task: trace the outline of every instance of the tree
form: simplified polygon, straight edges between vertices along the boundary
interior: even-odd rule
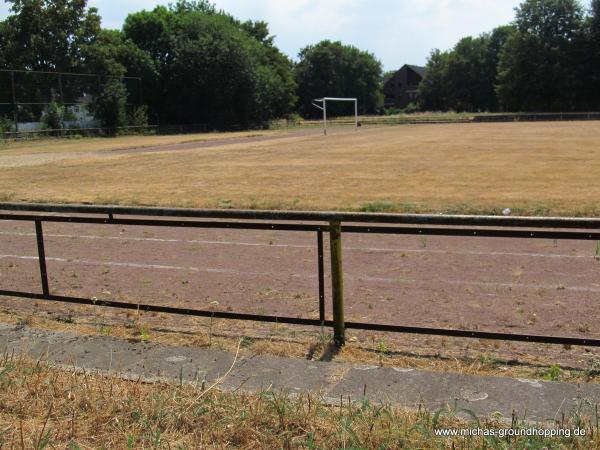
[[[163,123],[203,123],[218,127],[225,127],[233,125],[250,126],[289,113],[295,101],[295,85],[289,60],[276,48],[264,22],[249,22],[241,23],[225,13],[218,12],[207,2],[180,2],[167,8],[160,6],[149,12],[145,11],[129,15],[125,21],[124,32],[125,39],[129,39],[154,62],[157,75],[153,94],[149,97],[151,109],[158,114]]]
[[[498,109],[498,103],[495,91],[499,55],[508,37],[513,31],[511,25],[494,29],[491,33],[485,33],[477,37],[467,37],[460,40],[451,51],[442,53],[438,49],[431,53],[427,66],[425,78],[421,84],[419,92],[419,99],[422,109],[469,111],[493,111]]]
[[[102,30],[98,35],[94,43],[86,47],[83,53],[85,61],[85,72],[102,75],[97,79],[92,79],[93,83],[89,83],[89,78],[79,78],[79,85],[75,87],[81,93],[85,92],[94,95],[99,95],[106,80],[113,78],[130,77],[139,77],[140,81],[128,79],[126,87],[130,103],[139,107],[146,103],[155,96],[158,88],[158,71],[155,63],[149,55],[137,47],[131,40],[126,38],[122,32],[117,30]]]
[[[515,31],[515,27],[511,25],[506,25],[495,28],[490,34],[487,34],[487,51],[484,63],[485,67],[483,70],[482,75],[485,80],[486,90],[486,100],[483,104],[481,109],[491,111],[496,111],[500,109],[500,105],[496,91],[498,75],[498,67],[500,56],[508,39]]]
[[[83,60],[83,48],[93,42],[100,31],[100,18],[96,8],[87,8],[86,0],[5,0],[12,5],[10,9],[12,14],[3,22],[0,31],[1,40],[0,49],[0,62],[3,68],[56,71],[71,71],[81,67]]]
[[[509,37],[501,54],[499,62],[497,94],[502,105],[509,110],[542,111],[571,110],[577,108],[577,98],[583,73],[579,70],[580,64],[578,48],[581,44],[581,31],[583,11],[577,0],[527,0],[516,9],[516,32]]]
[[[41,120],[53,122],[52,129],[62,125],[63,119],[58,120],[56,114],[60,102],[76,102],[85,93],[99,96],[98,85],[107,76],[119,77],[130,75],[144,76],[151,85],[153,70],[152,61],[130,41],[126,41],[121,32],[113,30],[101,30],[100,17],[95,8],[87,8],[87,0],[9,0],[12,4],[10,16],[0,24],[0,67],[23,70],[55,72],[71,72],[79,74],[100,74],[103,78],[94,78],[86,76],[62,76],[60,80],[57,75],[35,73],[19,75],[19,81],[16,86],[18,98],[26,98],[36,102],[51,102]],[[30,110],[30,120],[39,120],[39,111]],[[27,110],[21,107],[20,116],[23,120],[27,115]],[[135,100],[142,99],[141,93]]]
[[[326,40],[314,45],[302,49],[299,55],[300,60],[295,69],[296,81],[298,85],[298,110],[305,117],[316,117],[320,113],[312,104],[313,99],[326,96],[331,97],[357,97],[360,111],[367,114],[375,113],[381,106],[382,102],[380,87],[382,76],[382,66],[373,54],[341,43]],[[331,108],[332,114],[339,114],[344,110],[339,106],[332,103]]]
[[[50,102],[45,108],[42,117],[42,122],[45,128],[51,130],[58,130],[63,128],[63,124],[65,113],[65,108],[55,102]]]
[[[590,110],[596,111],[600,110],[600,0],[593,0],[590,9],[590,14],[587,19],[584,31],[585,35],[585,41],[583,54],[581,58],[583,62],[584,80],[583,97],[580,102]]]
[[[600,0],[592,0],[590,11],[590,28],[591,36],[595,39],[597,44],[600,45]]]
[[[91,109],[95,117],[101,121],[102,127],[107,129],[109,134],[117,134],[118,128],[127,126],[127,113],[126,109],[127,101],[127,91],[122,81],[117,78],[110,78],[104,85],[101,92],[94,100],[91,106]]]
[[[426,66],[425,75],[418,88],[418,96],[419,108],[422,110],[439,111],[448,109],[448,99],[449,93],[447,77],[449,53],[440,51],[439,49],[433,49],[429,57]]]
[[[488,40],[487,35],[476,38],[469,37],[461,39],[449,54],[446,73],[448,85],[447,99],[449,108],[459,111],[467,111],[486,110],[493,106],[494,97],[494,79],[488,79],[488,73],[486,63]]]

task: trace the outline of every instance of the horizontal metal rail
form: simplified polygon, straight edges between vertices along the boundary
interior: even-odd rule
[[[481,216],[457,215],[388,214],[381,213],[329,212],[278,211],[222,209],[200,209],[176,208],[87,205],[83,204],[39,204],[6,202],[0,204],[0,210],[9,211],[19,211],[53,213],[121,215],[132,216],[140,216],[225,219],[257,220],[296,221],[313,221],[326,222],[337,221],[355,223],[366,223],[447,226],[467,226],[535,228],[559,228],[600,229],[600,218],[527,217]]]
[[[342,231],[346,233],[358,233],[412,235],[446,236],[459,237],[482,237],[505,238],[545,239],[566,240],[600,240],[600,232],[578,231],[551,231],[529,230],[501,229],[494,229],[452,228],[427,228],[405,227],[378,227],[356,226],[343,226]]]
[[[415,327],[352,322],[345,322],[346,329],[357,329],[386,332],[394,332],[412,334],[434,335],[441,336],[469,338],[496,340],[515,341],[568,345],[600,347],[600,339],[593,339],[553,336],[533,335],[493,332],[488,332],[448,329]]]
[[[150,312],[173,314],[202,317],[208,317],[249,321],[258,321],[263,322],[318,326],[322,325],[322,321],[318,319],[297,318],[227,312],[202,310],[136,303],[123,302],[106,299],[94,299],[70,296],[48,295],[6,290],[0,290],[0,296],[8,296],[12,297],[54,301],[64,303],[99,306],[143,311]],[[324,321],[324,326],[332,326],[332,321]]]
[[[600,240],[600,219],[475,216],[448,216],[323,212],[218,210],[109,206],[0,203],[0,211],[14,211],[10,213],[0,213],[0,221],[26,221],[35,223],[42,290],[42,294],[0,289],[0,296],[6,296],[77,304],[129,309],[160,313],[289,324],[333,327],[336,332],[336,342],[344,343],[344,329],[353,329],[468,338],[600,347],[600,339],[566,337],[404,326],[358,322],[344,322],[341,262],[341,234],[346,233],[358,233],[506,238],[573,240]],[[315,232],[317,236],[317,254],[319,319],[283,317],[122,302],[116,300],[54,295],[49,288],[42,222],[143,226],[294,231]],[[339,258],[331,258],[331,274],[340,282],[332,286],[333,320],[327,320],[325,316],[323,232],[328,232],[337,239]],[[340,225],[341,220],[353,223],[374,223],[375,225]],[[146,216],[150,218],[114,217],[117,216]],[[325,222],[321,223],[300,223],[296,222]],[[572,232],[563,229],[578,229]],[[201,220],[197,219],[222,219],[218,220]]]
[[[44,222],[63,223],[102,224],[137,226],[151,226],[181,228],[208,228],[231,229],[266,230],[299,231],[328,231],[328,225],[303,224],[271,223],[249,222],[200,221],[191,221],[156,219],[129,219],[115,218],[110,212],[108,218],[86,217],[58,216],[25,215],[15,214],[0,214],[0,220],[31,221],[40,220]]]

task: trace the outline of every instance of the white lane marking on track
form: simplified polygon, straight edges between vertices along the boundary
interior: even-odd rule
[[[46,257],[46,261],[91,265],[125,267],[166,270],[181,270],[198,272],[219,273],[242,275],[265,275],[272,276],[273,272],[258,272],[240,271],[228,269],[202,268],[191,266],[177,266],[169,265],[147,264],[105,261],[98,261],[82,259],[73,259],[53,257]],[[38,256],[4,255],[0,255],[0,259],[11,259],[38,260]],[[316,275],[306,275],[294,274],[293,276],[312,278],[316,278]]]
[[[50,261],[88,265],[126,267],[149,269],[190,271],[199,272],[241,275],[264,276],[273,276],[273,272],[261,272],[241,271],[229,269],[202,268],[191,266],[179,266],[120,262],[85,260],[86,259],[72,259],[52,257],[47,257],[46,260]],[[393,283],[407,283],[431,285],[432,280],[438,283],[453,285],[465,285],[489,287],[500,287],[534,289],[557,289],[559,285],[529,284],[525,283],[521,284],[501,282],[482,282],[463,280],[430,279],[426,280],[403,278],[385,278],[362,276],[345,275],[345,279],[358,282]],[[592,288],[581,286],[562,286],[560,288],[568,291],[600,293],[600,289]],[[38,256],[4,255],[0,255],[0,259],[10,259],[37,260]],[[295,273],[289,275],[293,278],[299,278],[312,279],[317,278],[317,275],[311,274],[299,274]]]
[[[502,287],[511,288],[542,289],[555,290],[559,289],[568,291],[600,293],[600,289],[581,286],[564,286],[557,284],[553,285],[525,283],[521,284],[502,282],[483,282],[463,280],[450,280],[444,279],[426,280],[402,278],[392,279],[388,278],[368,277],[362,277],[344,276],[355,281],[364,281],[382,283],[408,283],[430,285],[432,281],[443,284],[458,285],[466,285],[488,287]]]
[[[314,248],[314,246],[306,245],[282,244],[273,244],[253,243],[233,241],[220,241],[198,240],[167,239],[163,238],[150,238],[128,237],[105,236],[87,235],[49,234],[45,232],[44,237],[71,238],[77,238],[93,240],[97,239],[102,240],[133,241],[163,242],[174,243],[189,243],[196,244],[219,245],[257,246],[274,247],[307,248]],[[35,233],[4,232],[0,232],[0,235],[7,235],[35,237]]]
[[[85,235],[53,234],[45,234],[46,237],[99,240],[134,241],[162,242],[173,243],[184,243],[212,245],[252,246],[257,247],[292,248],[315,249],[314,245],[288,244],[276,244],[254,243],[235,241],[188,240],[176,239],[154,238],[128,237]],[[379,248],[381,247],[359,247],[345,246],[343,250],[351,251],[390,252],[415,253],[429,253],[455,255],[490,256],[517,256],[541,258],[560,258],[583,259],[592,259],[596,256],[586,255],[550,254],[521,252],[500,252],[494,251],[490,252],[478,251],[458,251],[427,249]],[[0,232],[0,235],[35,237],[35,233],[7,232]]]

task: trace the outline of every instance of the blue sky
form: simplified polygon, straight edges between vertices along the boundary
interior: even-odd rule
[[[514,9],[521,0],[252,0],[212,0],[218,8],[225,10],[241,20],[251,19],[267,21],[280,49],[294,59],[302,47],[325,39],[338,40],[372,52],[381,60],[386,70],[396,69],[405,63],[423,65],[432,47],[446,49],[452,47],[461,37],[479,34],[511,21],[514,16]],[[148,0],[89,0],[89,5],[99,8],[105,27],[120,28],[127,14],[144,9],[152,9],[155,5],[168,3],[173,0],[160,1]],[[4,18],[8,11],[8,5],[2,1],[0,5],[0,18]]]

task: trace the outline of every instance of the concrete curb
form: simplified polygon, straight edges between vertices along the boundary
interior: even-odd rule
[[[485,377],[373,366],[360,366],[342,363],[254,355],[239,358],[231,371],[219,386],[219,390],[255,392],[271,389],[296,394],[311,392],[319,395],[329,402],[339,402],[340,398],[358,401],[366,399],[373,403],[392,403],[411,409],[423,405],[432,411],[447,406],[456,409],[467,409],[480,416],[494,415],[510,418],[513,412],[522,419],[534,422],[543,422],[571,415],[576,408],[582,413],[581,408],[586,405],[591,414],[600,401],[600,385],[563,383],[496,377]],[[164,380],[209,385],[223,376],[232,365],[235,355],[229,352],[193,347],[171,347],[153,343],[133,342],[106,336],[87,336],[36,329],[31,327],[0,324],[0,348],[5,352],[37,358],[43,356],[54,365],[150,382]]]

